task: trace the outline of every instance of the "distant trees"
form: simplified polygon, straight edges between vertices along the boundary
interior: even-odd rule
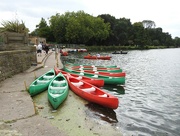
[[[172,39],[171,34],[163,32],[162,28],[155,28],[156,25],[154,21],[148,20],[144,20],[141,22],[135,22],[133,25],[129,19],[123,18],[116,19],[115,17],[108,14],[103,14],[96,17],[88,14],[83,11],[76,12],[67,12],[61,15],[58,13],[50,17],[49,22],[49,27],[43,17],[40,22],[36,27],[36,29],[31,34],[46,37],[48,41],[59,43],[73,43],[77,44],[96,45],[114,45],[116,46],[121,45],[126,46],[131,45],[135,45],[143,49],[145,46],[165,46],[167,47],[172,46],[176,46],[176,47],[180,46],[179,38]]]
[[[92,16],[83,12],[84,11],[79,11],[77,12],[67,12],[63,15],[57,14],[56,15],[51,17],[50,20],[50,28],[51,28],[55,38],[57,42],[66,43],[73,43],[94,44],[99,44],[97,43],[105,39],[109,36],[110,28],[110,27],[109,23],[104,23],[104,22],[101,18]]]

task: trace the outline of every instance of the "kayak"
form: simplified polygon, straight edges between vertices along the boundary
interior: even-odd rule
[[[79,67],[73,67],[65,65],[62,67],[65,69],[78,70],[86,70],[97,71],[101,72],[99,71],[103,72],[107,72],[116,73],[122,72],[122,69],[118,67],[114,68],[110,68],[100,67],[94,67],[90,68],[92,67],[86,68],[82,67],[78,68]]]
[[[85,99],[90,102],[98,104],[108,108],[115,109],[117,109],[119,104],[119,102],[118,98],[110,94],[109,94],[101,89],[93,85],[83,81],[84,80],[80,80],[75,78],[71,76],[66,75],[67,80],[71,90],[76,94],[84,99]]]
[[[104,84],[124,84],[125,82],[125,77],[114,77],[101,75],[93,74],[89,73],[79,72],[72,70],[69,69],[65,67],[64,70],[70,73],[78,74],[79,75],[88,77],[98,79],[103,79],[104,80]]]
[[[32,96],[34,96],[48,89],[48,86],[51,80],[55,77],[55,73],[53,69],[51,69],[51,70],[44,74],[39,77],[30,84],[29,90],[29,94]]]
[[[80,68],[81,67],[87,68],[100,67],[105,68],[103,67],[108,68],[114,68],[118,67],[115,65],[107,66],[93,65],[89,65],[79,64],[69,63],[67,61],[65,65],[67,66]]]
[[[94,74],[107,76],[118,77],[125,77],[126,75],[126,73],[124,72],[115,73],[107,72],[98,71],[86,70],[76,70],[74,71],[85,73],[89,73]]]
[[[48,89],[48,99],[53,108],[53,109],[57,109],[62,102],[63,104],[63,102],[67,97],[69,92],[69,88],[68,83],[65,77],[60,73],[54,77],[50,83]]]
[[[129,52],[127,51],[115,51],[111,54],[127,54]]]
[[[84,59],[88,59],[99,60],[97,59],[106,60],[110,60],[111,58],[111,56],[84,56]]]
[[[64,75],[69,74],[74,77],[76,78],[84,81],[94,85],[98,87],[100,87],[104,86],[104,80],[102,79],[97,79],[91,78],[84,76],[79,75],[77,74],[73,74],[59,69],[55,68],[54,69],[56,74],[60,73],[60,72]]]

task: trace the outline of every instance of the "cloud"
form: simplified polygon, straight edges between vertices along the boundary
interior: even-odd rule
[[[132,23],[141,21],[146,20],[151,20],[155,22],[157,27],[161,27],[165,32],[169,32],[174,37],[179,35],[180,38],[180,32],[176,29],[179,29],[180,20],[179,15],[180,13],[178,5],[179,1],[178,0],[164,1],[150,0],[152,1],[144,0],[124,0],[126,1],[118,0],[88,0],[90,1],[84,0],[28,0],[30,1],[22,0],[1,0],[0,7],[0,20],[11,20],[17,18],[24,21],[27,27],[32,31],[34,30],[36,25],[40,22],[41,18],[47,19],[53,15],[57,13],[63,14],[68,11],[70,12],[74,11],[75,12],[82,10],[90,15],[97,16],[101,14],[109,14],[116,17],[117,19],[124,17],[131,20]]]

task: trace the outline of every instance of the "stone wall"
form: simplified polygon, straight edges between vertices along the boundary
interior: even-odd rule
[[[36,47],[32,46],[28,46],[27,42],[27,38],[28,39],[26,34],[10,33],[5,32],[0,34],[2,41],[1,39],[0,50],[0,82],[7,78],[11,77],[14,75],[24,71],[30,68],[32,64],[37,64],[36,49]]]

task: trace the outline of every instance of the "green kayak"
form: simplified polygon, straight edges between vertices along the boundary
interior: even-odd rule
[[[32,96],[34,96],[48,89],[48,86],[50,82],[55,76],[55,74],[54,69],[51,69],[51,70],[39,77],[31,83],[30,87],[29,88],[29,94]]]
[[[125,77],[116,77],[106,76],[94,74],[87,73],[81,72],[76,71],[68,69],[67,67],[64,67],[64,70],[70,73],[72,73],[85,76],[87,77],[99,79],[103,79],[105,84],[125,84]]]
[[[63,73],[59,73],[58,75],[53,78],[49,85],[48,90],[48,99],[51,104],[53,108],[53,109],[57,109],[62,102],[63,104],[63,102],[67,97],[69,92],[69,88],[68,83],[66,79],[62,74]]]

